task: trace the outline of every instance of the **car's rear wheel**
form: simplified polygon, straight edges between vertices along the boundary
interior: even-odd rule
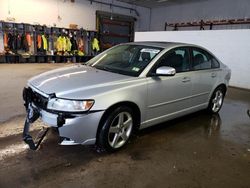
[[[101,125],[102,126],[98,136],[98,146],[103,150],[111,152],[118,150],[124,146],[128,141],[132,133],[133,129],[134,121],[133,114],[132,110],[129,107],[123,106],[119,107],[118,107],[108,114],[104,120]]]
[[[212,95],[212,96],[209,103],[208,110],[211,113],[218,113],[220,110],[223,104],[225,93],[224,89],[221,87],[217,87],[219,88],[216,88]]]

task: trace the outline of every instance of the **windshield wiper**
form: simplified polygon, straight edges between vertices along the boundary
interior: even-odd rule
[[[97,69],[106,71],[116,73],[122,74],[118,71],[107,67],[102,66],[104,67],[99,66],[95,66],[96,69],[97,67]]]

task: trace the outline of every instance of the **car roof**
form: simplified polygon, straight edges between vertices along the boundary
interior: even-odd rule
[[[201,47],[196,45],[184,43],[174,42],[164,42],[150,41],[146,41],[144,42],[137,42],[127,43],[129,44],[140,45],[151,46],[163,48],[170,48],[175,47],[186,46],[190,46],[197,47],[201,48]]]

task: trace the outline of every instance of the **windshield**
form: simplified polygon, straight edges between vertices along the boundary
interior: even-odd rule
[[[140,45],[119,45],[97,56],[89,61],[86,65],[88,65],[96,68],[99,69],[107,71],[126,75],[131,76],[139,76],[140,74],[145,68],[152,60],[162,49],[162,48],[153,47]]]

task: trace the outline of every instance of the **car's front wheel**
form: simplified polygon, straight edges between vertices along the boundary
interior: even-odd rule
[[[212,95],[212,96],[209,103],[208,110],[211,113],[218,113],[220,110],[223,104],[225,93],[224,89],[221,87],[217,87],[219,88],[216,88]]]
[[[102,126],[98,136],[98,146],[102,149],[111,152],[118,150],[124,146],[128,141],[132,133],[134,121],[133,116],[132,110],[128,107],[124,106],[120,106],[122,107],[118,107],[108,114],[104,120],[101,125]]]

